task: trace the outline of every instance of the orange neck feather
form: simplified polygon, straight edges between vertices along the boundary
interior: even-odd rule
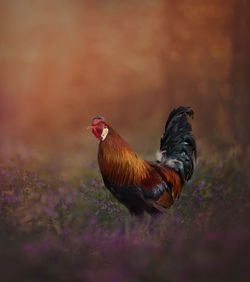
[[[149,165],[142,158],[138,156],[126,142],[110,127],[108,127],[109,131],[107,138],[99,144],[98,160],[100,169],[103,176],[107,177],[108,179],[117,184],[123,186],[125,185],[138,184],[144,179],[148,176],[149,171]]]

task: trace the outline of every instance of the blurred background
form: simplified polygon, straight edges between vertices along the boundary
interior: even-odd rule
[[[67,166],[88,164],[90,160],[96,159],[97,141],[86,129],[94,115],[103,115],[110,124],[143,156],[151,155],[157,150],[166,119],[171,109],[181,105],[192,107],[195,112],[194,129],[198,144],[204,140],[210,145],[222,142],[232,145],[236,143],[243,153],[249,151],[248,143],[249,137],[248,118],[250,83],[249,75],[250,57],[250,38],[249,34],[250,18],[250,0],[208,0],[200,1],[184,0],[180,1],[162,0],[129,0],[125,1],[109,0],[102,1],[94,0],[73,1],[55,0],[17,1],[1,0],[0,5],[0,65],[0,126],[1,134],[0,145],[1,155],[9,157],[13,152],[24,156],[49,157],[64,161]]]
[[[0,249],[1,281],[48,282],[62,281],[83,282],[109,281],[129,282],[152,281],[195,282],[249,281],[250,219],[249,148],[250,38],[250,0],[67,0],[0,0]],[[103,115],[108,123],[113,126],[143,158],[152,159],[158,149],[166,120],[171,110],[180,106],[191,106],[194,111],[193,130],[197,141],[198,155],[192,180],[187,182],[180,198],[163,217],[132,218],[123,206],[104,187],[97,164],[98,140],[86,129],[95,115]]]

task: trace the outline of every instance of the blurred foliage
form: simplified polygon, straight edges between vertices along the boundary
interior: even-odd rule
[[[118,203],[103,185],[97,168],[92,165],[82,176],[66,180],[60,177],[60,168],[49,165],[46,170],[44,164],[37,164],[35,170],[28,167],[22,159],[16,159],[12,166],[2,165],[0,169],[0,244],[1,276],[4,281],[106,281],[247,281],[248,266],[247,257],[249,250],[249,221],[250,195],[248,174],[249,160],[239,158],[238,148],[231,148],[226,155],[222,156],[221,152],[208,156],[202,155],[198,158],[194,176],[185,186],[181,196],[165,215],[157,217],[146,215],[142,218],[131,217],[125,208]]]

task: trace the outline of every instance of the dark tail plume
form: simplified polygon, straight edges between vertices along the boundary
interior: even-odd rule
[[[188,120],[188,116],[193,118],[193,110],[189,107],[179,107],[178,109],[174,109],[170,114],[165,127],[165,131],[161,140],[160,150],[162,154],[161,162],[167,165],[177,171],[181,177],[183,183],[191,178],[193,171],[193,158],[196,157],[196,145],[195,140],[192,134],[192,128]]]

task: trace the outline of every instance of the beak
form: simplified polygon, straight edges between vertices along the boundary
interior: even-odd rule
[[[88,125],[87,130],[91,130],[95,127],[93,126],[89,126]]]

